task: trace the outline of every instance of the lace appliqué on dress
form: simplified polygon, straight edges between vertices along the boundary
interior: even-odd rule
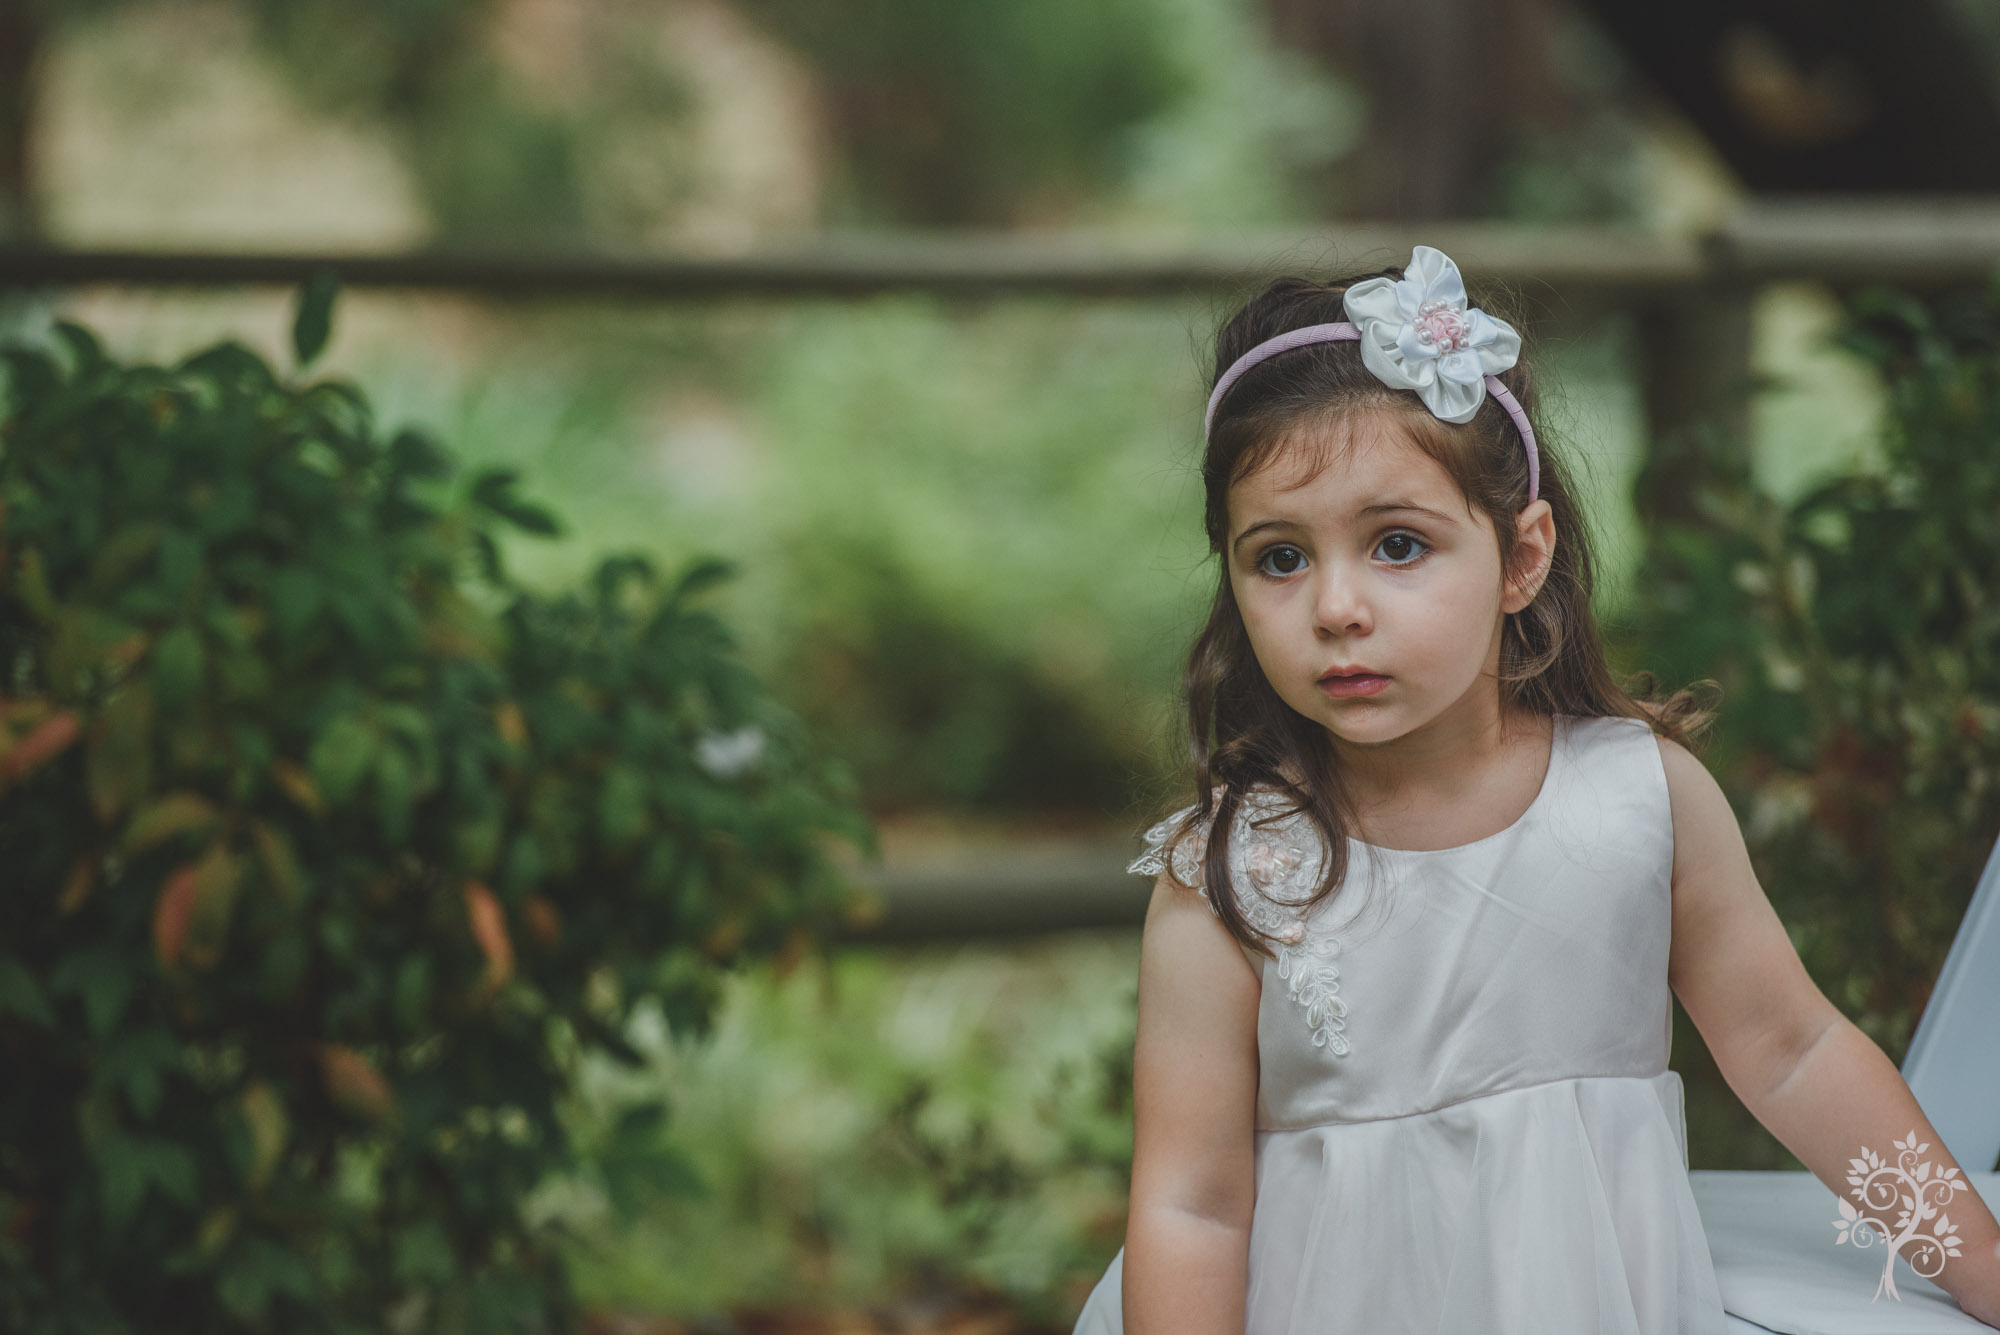
[[[1241,910],[1254,927],[1275,939],[1276,969],[1292,997],[1304,1010],[1314,1044],[1342,1056],[1350,1050],[1343,1028],[1348,1008],[1339,993],[1339,971],[1332,961],[1340,947],[1330,931],[1311,932],[1297,905],[1311,894],[1321,873],[1319,841],[1307,820],[1298,815],[1260,829],[1250,823],[1282,809],[1278,799],[1251,797],[1240,809],[1230,842],[1231,879]],[[1202,872],[1207,846],[1207,829],[1198,827],[1169,850],[1166,840],[1191,806],[1165,818],[1144,832],[1146,850],[1127,867],[1128,872],[1156,876],[1170,864],[1175,878],[1208,899]]]

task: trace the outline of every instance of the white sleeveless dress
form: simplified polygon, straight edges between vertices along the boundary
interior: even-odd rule
[[[1665,773],[1652,732],[1641,720],[1557,716],[1548,775],[1528,811],[1507,830],[1469,844],[1437,851],[1387,850],[1353,840],[1347,881],[1308,919],[1272,900],[1304,900],[1318,880],[1323,844],[1302,814],[1257,830],[1249,821],[1284,809],[1275,793],[1252,792],[1231,836],[1231,886],[1252,922],[1290,936],[1274,962],[1253,955],[1262,979],[1255,1133],[1255,1202],[1249,1247],[1245,1335],[1724,1335],[1725,1313],[1687,1173],[1682,1081],[1669,1067],[1672,824]],[[1179,812],[1147,831],[1148,850],[1128,870],[1156,876],[1170,856],[1183,883],[1199,885],[1202,832],[1169,851],[1162,845]],[[1122,1248],[1080,1312],[1076,1335],[1122,1332]]]

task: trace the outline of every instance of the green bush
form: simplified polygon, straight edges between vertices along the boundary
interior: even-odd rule
[[[1672,680],[1711,675],[1722,684],[1724,707],[1711,764],[1737,804],[1760,878],[1813,977],[1836,1005],[1900,1062],[2000,826],[2000,448],[2000,286],[1922,299],[1876,289],[1852,297],[1840,343],[1880,375],[1888,393],[1880,469],[1841,471],[1784,503],[1753,487],[1743,457],[1715,441],[1699,520],[1657,529],[1640,582],[1637,658]],[[1676,1038],[1698,1054],[1690,1065],[1691,1157],[1697,1166],[1797,1166],[1728,1093],[1685,1017]]]
[[[593,1308],[669,1313],[698,1325],[705,1314],[776,1305],[825,1312],[869,1305],[1006,1308],[1020,1330],[1069,1325],[1123,1237],[1130,1169],[1132,1016],[1137,933],[1067,933],[1031,942],[836,949],[779,978],[759,967],[732,973],[713,1035],[696,1045],[643,1017],[631,1035],[651,1061],[643,1071],[594,1063],[584,1082],[593,1100],[612,1107],[651,1091],[675,1090],[677,1145],[693,1158],[704,1191],[656,1199],[637,1219],[622,1219],[599,1192],[567,1185],[541,1202],[576,1228],[575,1276]]]
[[[606,559],[581,593],[533,595],[509,579],[494,538],[501,525],[553,534],[555,517],[516,495],[504,470],[456,482],[451,457],[421,432],[381,433],[352,385],[282,379],[241,345],[223,343],[170,368],[117,364],[80,326],[58,325],[59,349],[9,348],[9,404],[0,431],[0,854],[9,916],[0,954],[0,1328],[33,1331],[538,1331],[572,1326],[575,1306],[553,1236],[523,1214],[523,1200],[551,1175],[579,1171],[571,1081],[590,1053],[639,1062],[622,1035],[635,1006],[657,1008],[679,1032],[705,1032],[725,969],[751,959],[795,960],[861,906],[830,856],[839,840],[875,851],[848,774],[736,659],[731,636],[698,599],[729,567],[701,561],[665,582],[642,557]],[[658,1099],[626,1108],[597,1149],[613,1156],[628,1138],[671,1187],[675,1161],[653,1154],[666,1108]],[[302,300],[294,341],[305,364],[324,342],[333,293],[320,283]]]

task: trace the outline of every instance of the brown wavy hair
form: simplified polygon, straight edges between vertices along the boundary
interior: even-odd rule
[[[1196,807],[1173,829],[1170,843],[1208,826],[1203,877],[1208,900],[1235,939],[1268,958],[1272,939],[1248,923],[1230,887],[1228,838],[1246,793],[1274,789],[1285,801],[1256,827],[1303,812],[1325,840],[1322,881],[1302,906],[1317,905],[1345,880],[1353,813],[1336,755],[1321,726],[1290,708],[1273,689],[1256,661],[1223,559],[1209,615],[1188,656],[1180,686],[1197,794]],[[1228,538],[1227,497],[1231,485],[1267,465],[1290,443],[1328,451],[1358,414],[1389,413],[1493,523],[1503,571],[1512,569],[1517,547],[1515,516],[1527,505],[1528,461],[1513,421],[1490,394],[1467,424],[1438,420],[1413,392],[1390,387],[1365,368],[1354,341],[1308,345],[1262,362],[1242,377],[1219,404],[1203,457],[1206,532],[1211,553],[1222,559]],[[1589,525],[1574,502],[1569,470],[1538,414],[1534,374],[1525,352],[1501,378],[1535,426],[1539,457],[1539,495],[1551,507],[1556,539],[1551,569],[1530,604],[1504,619],[1499,672],[1503,712],[1642,718],[1659,735],[1694,745],[1713,719],[1713,704],[1688,688],[1661,699],[1652,673],[1637,673],[1621,686],[1608,666],[1591,603],[1595,574]],[[1297,327],[1346,320],[1342,297],[1349,285],[1373,277],[1403,278],[1401,266],[1327,282],[1289,276],[1273,281],[1226,320],[1216,336],[1210,386],[1249,348]],[[1485,298],[1480,307],[1507,319],[1506,304]]]

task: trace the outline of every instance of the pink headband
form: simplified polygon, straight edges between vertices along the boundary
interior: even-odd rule
[[[1222,398],[1245,373],[1267,359],[1299,347],[1322,342],[1363,341],[1364,362],[1387,384],[1417,390],[1434,414],[1451,421],[1467,422],[1478,407],[1479,366],[1512,366],[1520,341],[1509,326],[1465,305],[1455,265],[1429,247],[1417,247],[1406,280],[1374,279],[1349,290],[1349,314],[1366,310],[1386,333],[1376,344],[1368,343],[1358,325],[1345,321],[1307,326],[1283,333],[1253,347],[1233,363],[1218,380],[1208,400],[1204,421],[1205,439]],[[1513,420],[1525,448],[1529,473],[1528,500],[1538,497],[1539,461],[1534,433],[1523,408],[1496,375],[1484,373],[1482,383]],[[1430,369],[1448,365],[1453,372],[1448,378]]]

